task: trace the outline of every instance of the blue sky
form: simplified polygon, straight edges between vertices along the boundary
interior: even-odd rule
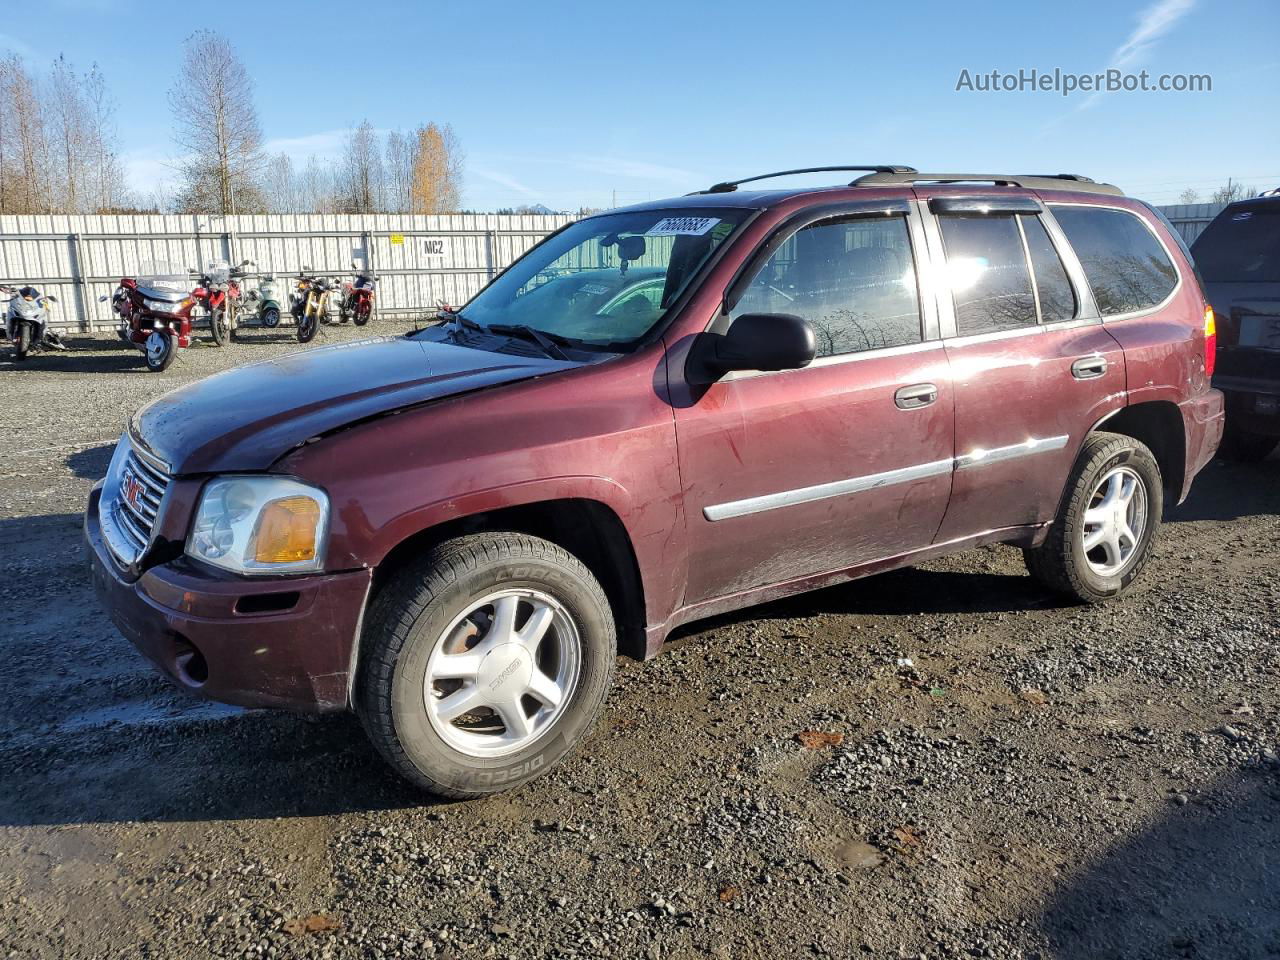
[[[145,190],[167,176],[175,153],[166,92],[175,79],[181,42],[194,29],[210,26],[231,36],[255,80],[258,110],[269,150],[335,156],[347,128],[367,117],[378,129],[408,128],[428,120],[452,123],[468,157],[464,202],[478,210],[538,201],[556,208],[603,206],[682,193],[724,179],[790,167],[840,163],[907,163],[926,170],[1079,171],[1159,203],[1173,203],[1188,185],[1205,193],[1232,176],[1259,187],[1279,186],[1280,5],[1274,0],[1075,0],[1070,17],[1040,17],[1041,4],[1002,0],[988,3],[738,2],[435,2],[431,3],[223,2],[213,6],[131,0],[44,0],[0,20],[0,48],[15,49],[38,67],[62,52],[79,67],[98,60],[119,103],[122,150],[135,186]],[[1213,92],[1080,94],[956,92],[959,73],[1037,69],[1092,73],[1114,64],[1136,72],[1212,74]]]

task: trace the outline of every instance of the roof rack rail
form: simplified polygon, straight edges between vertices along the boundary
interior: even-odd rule
[[[908,185],[922,183],[989,183],[999,186],[1015,186],[1031,189],[1061,189],[1117,196],[1124,196],[1123,191],[1115,185],[1097,182],[1086,176],[1075,174],[1019,174],[1015,175],[983,173],[923,173],[916,171],[903,172],[893,171],[889,172],[875,171],[858,178],[852,185],[868,186]]]
[[[784,176],[800,174],[828,172],[868,171],[878,174],[915,174],[915,168],[901,165],[842,165],[804,168],[774,172],[733,181],[716,183],[706,190],[696,191],[692,195],[697,195],[734,192],[742,184]]]

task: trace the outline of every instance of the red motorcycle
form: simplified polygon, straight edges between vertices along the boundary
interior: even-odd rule
[[[252,261],[246,260],[233,269],[226,260],[209,261],[197,285],[191,292],[191,296],[204,310],[208,318],[213,341],[218,346],[224,346],[235,326],[242,295],[241,285],[237,282],[246,275],[244,268],[252,265]]]
[[[169,264],[150,264],[135,277],[124,277],[111,297],[101,296],[100,301],[111,301],[113,310],[121,321],[117,331],[121,340],[143,351],[148,369],[154,372],[163,372],[173,363],[178,349],[188,347],[191,342],[191,313],[196,300],[189,295],[190,271],[175,269]]]
[[[380,278],[364,273],[357,273],[353,281],[344,281],[342,285],[342,297],[339,304],[339,320],[344,323],[352,318],[358,327],[367,324],[372,317],[374,302],[376,295],[376,283]],[[351,265],[356,268],[354,261]]]

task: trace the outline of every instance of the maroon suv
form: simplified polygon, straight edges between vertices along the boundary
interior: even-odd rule
[[[609,688],[616,653],[651,657],[674,627],[691,620],[996,541],[1022,547],[1031,573],[1054,593],[1095,602],[1122,592],[1145,566],[1166,500],[1181,501],[1222,436],[1222,396],[1210,387],[1213,320],[1186,255],[1149,208],[1085,177],[921,174],[904,167],[852,167],[866,174],[839,188],[748,192],[729,182],[695,195],[591,216],[550,235],[440,325],[410,334],[318,349],[225,372],[161,398],[135,414],[88,506],[85,527],[98,594],[123,633],[181,687],[231,703],[315,711],[354,708],[380,751],[409,779],[444,796],[469,797],[519,784],[550,767],[587,733]]]

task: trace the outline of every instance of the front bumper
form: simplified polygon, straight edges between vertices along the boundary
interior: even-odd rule
[[[99,600],[120,632],[176,685],[204,698],[250,707],[275,707],[307,712],[324,712],[346,709],[356,635],[371,582],[370,570],[296,577],[262,579],[214,575],[182,561],[151,567],[132,583],[123,576],[101,537],[98,488],[90,494],[84,527],[90,573]]]
[[[1189,494],[1192,482],[1201,469],[1210,462],[1217,451],[1222,439],[1225,420],[1224,394],[1218,389],[1211,389],[1180,404],[1185,433],[1186,467],[1178,502],[1183,502]]]

